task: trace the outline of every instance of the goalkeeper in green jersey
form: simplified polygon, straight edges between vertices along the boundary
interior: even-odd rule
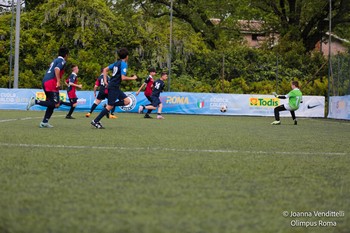
[[[274,96],[280,99],[286,99],[288,98],[289,100],[287,104],[283,104],[279,106],[278,106],[274,109],[275,121],[270,124],[274,125],[279,125],[281,124],[280,119],[280,114],[279,112],[288,110],[290,112],[295,125],[297,125],[297,120],[295,115],[295,111],[299,108],[299,106],[302,101],[302,93],[299,89],[299,85],[298,81],[293,81],[292,80],[291,85],[292,90],[286,95],[277,95],[274,91],[273,94]]]

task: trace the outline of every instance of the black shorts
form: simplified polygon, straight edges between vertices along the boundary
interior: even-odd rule
[[[69,99],[70,103],[74,104],[77,103],[78,98],[71,98]]]
[[[108,94],[107,94],[103,92],[98,92],[98,94],[96,98],[99,100],[103,100],[107,98],[108,98]]]
[[[50,92],[44,91],[46,96],[46,101],[54,102],[56,104],[60,102],[59,92]]]
[[[144,96],[149,100],[152,104],[152,100],[151,96]]]

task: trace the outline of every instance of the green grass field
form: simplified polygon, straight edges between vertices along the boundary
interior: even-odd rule
[[[85,118],[84,113],[74,113],[75,120],[64,119],[66,112],[55,112],[50,122],[56,127],[49,129],[42,129],[38,127],[44,113],[33,111],[0,111],[0,233],[39,233],[43,232],[66,233],[222,233],[330,232],[350,233],[350,122],[321,119],[300,119],[296,127],[290,118],[282,118],[282,126],[272,126],[273,117],[237,117],[215,116],[165,115],[165,120],[145,119],[139,114],[119,114],[119,119],[103,119],[104,130],[93,129],[90,125],[90,119]],[[340,212],[340,216],[315,216],[314,210],[326,213]],[[307,213],[313,216],[289,216]]]

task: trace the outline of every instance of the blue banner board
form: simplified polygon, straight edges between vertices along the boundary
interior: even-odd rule
[[[284,103],[289,100],[276,99],[273,95],[228,94],[202,93],[174,92],[163,92],[160,98],[163,105],[163,113],[180,114],[194,114],[217,115],[236,115],[259,116],[273,116],[273,109],[277,106]],[[33,96],[41,100],[45,100],[45,95],[42,89],[8,89],[0,88],[0,109],[8,109],[25,110],[29,99]],[[324,117],[325,99],[323,96],[303,96],[303,102],[297,112],[297,117]],[[130,106],[116,108],[116,112],[130,112],[137,113],[139,105],[146,105],[150,103],[141,92],[138,96],[135,92],[125,92],[133,102]],[[93,91],[77,91],[78,103],[75,112],[88,112],[94,101]],[[60,97],[62,101],[68,101],[68,97],[66,91],[60,91]],[[35,111],[45,110],[43,106],[35,105],[30,109]],[[69,107],[63,105],[57,110],[68,111]],[[289,112],[282,112],[280,116],[290,116]],[[106,99],[95,110],[100,111]],[[225,106],[227,112],[220,112],[221,106]]]

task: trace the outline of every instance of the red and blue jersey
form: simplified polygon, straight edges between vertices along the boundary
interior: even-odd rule
[[[42,81],[43,86],[45,91],[50,92],[58,92],[59,90],[59,88],[57,86],[57,81],[55,73],[55,70],[58,69],[60,70],[60,79],[64,73],[64,70],[66,63],[65,59],[63,57],[59,56],[51,63],[49,68],[45,74],[45,75]]]
[[[104,77],[102,73],[97,79],[95,82],[95,86],[99,87],[99,92],[101,93],[108,94],[108,90],[109,89],[105,88]],[[107,75],[107,79],[108,83],[110,81],[110,77],[108,76]]]
[[[68,85],[68,89],[67,90],[68,96],[70,99],[75,98],[77,98],[76,91],[76,87],[68,84],[71,83],[77,84],[77,74],[76,74],[73,72],[72,72],[67,81]]]

